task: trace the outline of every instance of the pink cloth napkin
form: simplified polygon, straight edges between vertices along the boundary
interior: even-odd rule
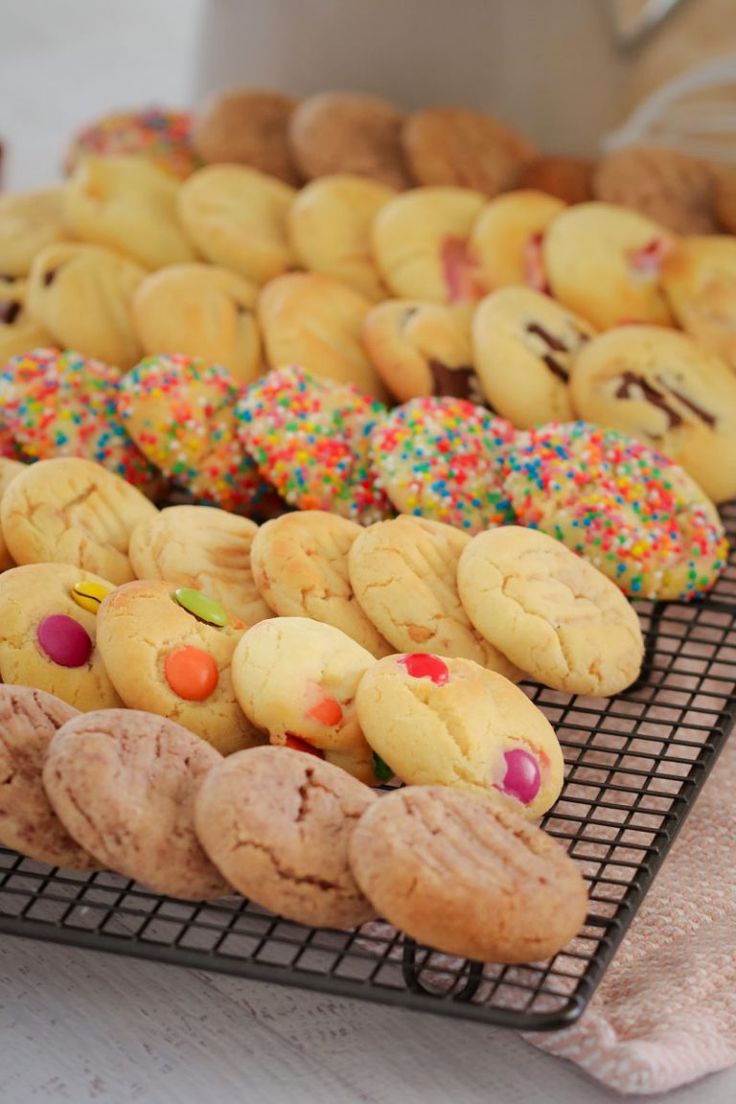
[[[574,1062],[598,1080],[621,1093],[654,1093],[669,1090],[736,1062],[736,732],[723,751],[587,1011],[575,1025],[562,1031],[525,1036],[533,1045]]]

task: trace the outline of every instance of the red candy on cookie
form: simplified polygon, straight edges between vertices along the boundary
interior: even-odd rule
[[[417,678],[428,678],[437,685],[445,685],[449,679],[449,670],[446,663],[439,657],[430,653],[412,653],[399,658],[396,662],[404,666],[410,676]]]

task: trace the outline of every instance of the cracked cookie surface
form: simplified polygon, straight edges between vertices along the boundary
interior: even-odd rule
[[[192,733],[165,718],[131,710],[105,710],[72,719],[52,739],[43,773],[43,782],[52,805],[69,833],[105,866],[160,893],[188,900],[217,899],[228,895],[231,889],[201,849],[194,831],[193,807],[196,793],[208,772],[222,759],[215,750]]]
[[[370,789],[334,766],[290,749],[260,748],[230,756],[209,773],[197,796],[195,822],[199,839],[215,865],[237,890],[260,904],[301,924],[349,928],[375,917],[375,910],[359,890],[348,865],[348,841],[362,813],[377,799]]]

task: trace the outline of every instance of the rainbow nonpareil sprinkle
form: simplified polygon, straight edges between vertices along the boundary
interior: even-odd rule
[[[74,138],[66,159],[66,171],[71,172],[85,155],[93,154],[98,156],[143,155],[160,167],[181,178],[189,176],[201,163],[194,151],[191,142],[192,118],[191,113],[153,108],[116,112],[105,116],[81,130]]]

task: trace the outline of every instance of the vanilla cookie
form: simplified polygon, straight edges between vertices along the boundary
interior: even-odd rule
[[[147,273],[141,266],[116,252],[94,245],[75,243],[64,243],[46,247],[34,260],[28,280],[27,305],[31,318],[48,332],[58,345],[101,360],[122,369],[132,366],[141,354],[142,349],[134,327],[132,312],[133,295]]]
[[[473,320],[473,357],[483,395],[492,408],[521,430],[547,421],[569,419],[573,411],[568,387],[571,367],[576,357],[595,332],[584,319],[563,307],[549,297],[529,288],[506,287],[488,296],[478,305]]]
[[[7,457],[0,456],[0,504],[8,487],[14,478],[24,470],[26,465],[20,462]],[[0,527],[0,573],[14,566],[15,562],[9,552]]]
[[[736,242],[731,235],[687,237],[678,241],[665,259],[662,277],[664,290],[673,313],[679,325],[704,347],[722,356],[732,368],[736,368]]]
[[[325,274],[347,285],[374,302],[385,298],[386,292],[371,255],[371,225],[377,213],[397,193],[384,184],[362,177],[343,174],[321,178],[310,183],[300,191],[289,211],[288,224],[290,242],[299,261],[308,270]]]
[[[351,869],[360,887],[383,917],[415,939],[445,953],[482,961],[516,963],[537,962],[555,955],[580,931],[587,913],[587,889],[578,868],[560,845],[543,831],[483,797],[433,786],[405,788],[390,794],[367,809],[350,838],[349,854]]]
[[[145,278],[138,288],[133,300],[133,317],[138,336],[146,354],[182,354],[223,365],[238,383],[247,383],[261,375],[261,341],[255,314],[257,287],[232,271],[209,264],[192,263],[169,266]]]
[[[371,306],[371,301],[335,279],[319,273],[289,273],[271,281],[260,294],[257,309],[268,361],[272,369],[296,364],[315,377],[353,384],[361,390],[379,399],[385,398],[386,394],[380,379],[364,351],[360,339],[361,326]]]
[[[294,187],[299,187],[301,178],[293,157],[288,138],[289,122],[299,101],[283,93],[269,90],[242,88],[216,92],[195,117],[192,137],[194,146],[201,158],[208,163],[242,164],[277,178]]]
[[[646,322],[663,325],[672,325],[672,317],[662,286],[662,268],[665,256],[674,243],[669,232],[637,212],[599,202],[575,205],[561,213],[548,228],[543,241],[543,261],[553,296],[569,309],[585,318],[598,329],[607,329],[626,322]]]
[[[475,630],[461,604],[456,582],[457,568],[462,553],[471,540],[469,535],[456,528],[426,519],[403,515],[398,518],[374,524],[363,531],[352,544],[348,556],[350,582],[360,606],[397,652],[413,650],[467,658],[513,679],[520,677],[516,668]]]
[[[190,732],[167,719],[131,710],[103,710],[68,721],[52,739],[43,773],[43,783],[54,810],[68,832],[102,865],[151,888],[154,892],[188,900],[208,900],[229,896],[230,888],[201,849],[194,831],[194,799],[205,777],[222,759],[216,751]]]
[[[736,377],[727,364],[683,333],[652,326],[627,326],[616,328],[590,342],[575,358],[571,378],[571,397],[576,413],[592,423],[623,431],[661,451],[683,466],[716,504],[736,497]]]
[[[195,252],[180,225],[177,212],[177,198],[180,185],[171,174],[144,158],[132,156],[106,157],[88,156],[81,161],[66,184],[64,192],[64,217],[74,236],[125,254],[147,269],[195,260]]]
[[[57,186],[41,190],[0,196],[0,272],[5,277],[26,276],[37,254],[50,245],[70,238],[63,216],[63,187]]]
[[[392,648],[365,614],[357,600],[349,579],[348,556],[351,547],[364,530],[354,522],[322,510],[305,510],[285,514],[260,526],[253,539],[251,550],[251,565],[254,579],[262,597],[276,614],[282,617],[308,617],[339,629],[376,657],[391,653]]]
[[[678,151],[661,147],[631,146],[608,153],[598,164],[593,175],[593,190],[597,199],[634,210],[672,231],[681,234],[711,234],[717,231],[714,209],[715,191],[715,173],[707,163]]]
[[[26,305],[26,294],[27,284],[24,279],[0,276],[0,369],[12,357],[52,343],[51,337],[45,329],[32,320]]]
[[[288,241],[287,226],[288,211],[296,195],[295,190],[281,181],[250,168],[236,165],[212,165],[197,171],[184,183],[179,193],[178,210],[182,225],[196,248],[208,261],[234,271],[260,285],[294,265],[295,259]]]
[[[546,534],[514,525],[482,533],[467,545],[458,562],[457,583],[464,607],[475,628],[513,662],[521,663],[531,676],[549,686],[574,693],[610,696],[620,692],[637,680],[643,659],[644,645],[637,614],[616,585],[589,563]]]
[[[545,231],[551,223],[566,207],[562,201],[538,191],[520,190],[496,198],[487,205],[476,222],[470,238],[470,250],[479,262],[484,284],[490,290],[513,285],[527,285],[540,292],[547,291],[547,281],[542,260],[542,243]]]
[[[443,303],[474,302],[486,291],[478,262],[470,250],[469,239],[474,225],[485,205],[485,198],[480,192],[458,187],[424,187],[414,189],[391,200],[377,213],[372,226],[372,245],[373,255],[384,282],[396,297]]]
[[[224,754],[261,742],[235,700],[230,668],[233,652],[247,625],[199,590],[176,588],[166,581],[135,581],[117,589],[102,603],[98,616],[98,643],[107,671],[122,700],[129,708],[149,711],[179,722]]]
[[[0,507],[0,521],[7,548],[17,563],[70,563],[86,572],[95,572],[116,585],[135,578],[127,555],[131,533],[139,522],[156,515],[156,508],[143,494],[124,480],[91,461],[79,458],[61,458],[41,461],[28,466],[7,488]]]
[[[111,583],[101,577],[67,564],[43,563],[13,568],[0,574],[0,675],[5,683],[31,686],[55,695],[81,711],[111,707],[122,704],[107,674],[96,640],[96,613],[102,599],[114,589]]]
[[[366,739],[375,752],[401,780],[411,785],[441,784],[492,797],[495,802],[513,809],[529,819],[535,819],[555,804],[563,783],[563,756],[551,724],[521,689],[499,674],[463,658],[443,658],[431,653],[411,653],[386,657],[373,665],[362,677],[356,699],[358,719]]]
[[[210,771],[198,793],[195,808],[195,824],[201,844],[227,880],[244,896],[298,923],[347,929],[375,917],[375,911],[356,885],[348,861],[349,839],[362,813],[376,801],[374,793],[330,764],[284,749],[260,748],[229,757]]]
[[[176,587],[185,587],[205,591],[249,625],[271,616],[271,611],[259,594],[253,574],[251,559],[253,542],[259,527],[249,519],[212,507],[181,505],[167,508],[136,526],[131,536],[129,551],[130,560],[137,578],[143,580],[161,579]]]
[[[372,308],[363,320],[361,335],[365,349],[390,393],[401,402],[424,396],[453,396],[481,404],[485,402],[473,363],[468,312],[464,307],[454,307],[412,300],[387,300]]]
[[[372,179],[395,189],[402,189],[411,185],[401,146],[401,133],[404,117],[394,105],[377,96],[346,92],[324,92],[305,99],[297,108],[290,120],[289,135],[292,150],[300,170],[307,179],[336,174],[351,174]]]
[[[95,861],[67,832],[51,807],[42,784],[42,771],[51,740],[59,728],[77,715],[77,710],[50,694],[26,686],[0,685],[0,846],[11,848],[32,859],[54,866],[77,869],[89,869],[96,865]]]

